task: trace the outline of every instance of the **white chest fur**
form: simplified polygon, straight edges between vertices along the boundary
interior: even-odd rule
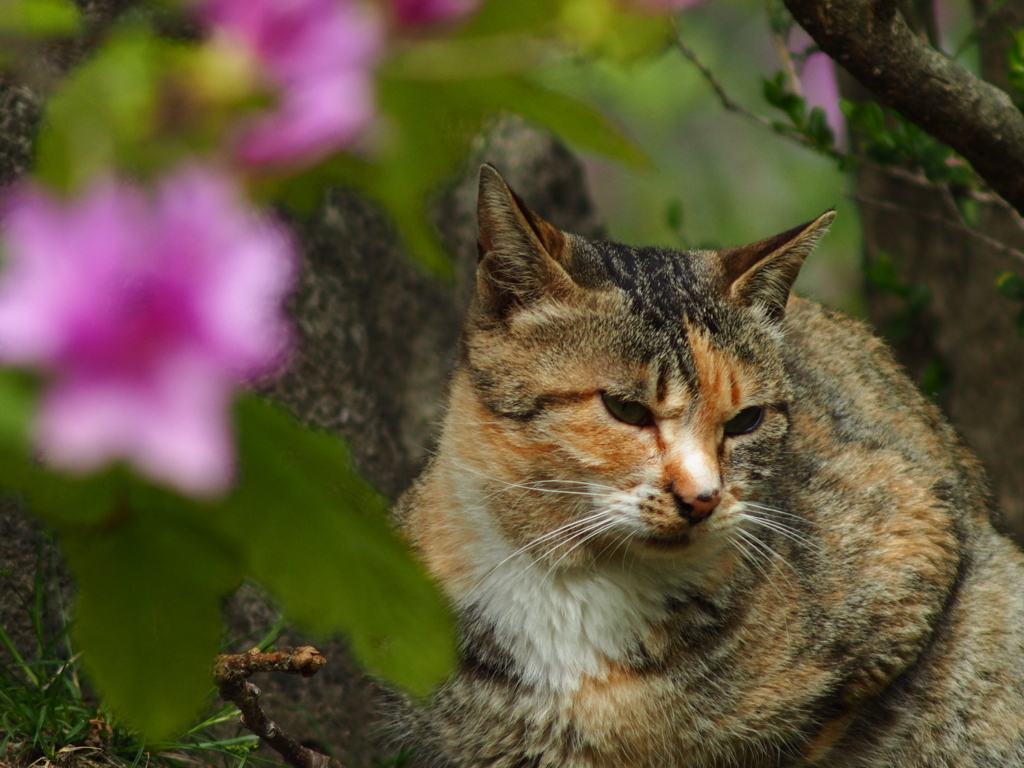
[[[474,608],[474,615],[494,628],[497,641],[516,659],[527,682],[541,688],[563,692],[574,691],[584,677],[601,677],[607,670],[609,661],[622,660],[644,638],[653,621],[663,616],[670,580],[663,574],[654,574],[630,561],[598,567],[552,571],[547,564],[536,563],[527,553],[518,553],[499,533],[485,508],[477,507],[466,516],[476,522],[472,557],[475,586],[456,597],[462,609]]]

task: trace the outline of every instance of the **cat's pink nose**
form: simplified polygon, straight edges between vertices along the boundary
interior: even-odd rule
[[[679,493],[674,487],[673,493],[678,511],[682,517],[691,523],[696,524],[709,517],[721,500],[719,489],[702,491],[698,494]]]

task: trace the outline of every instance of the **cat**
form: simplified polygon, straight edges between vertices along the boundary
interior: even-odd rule
[[[993,502],[981,468],[934,406],[901,371],[886,346],[855,321],[789,293],[800,267],[835,216],[831,210],[807,224],[745,247],[681,252],[592,241],[559,231],[520,201],[493,167],[481,168],[478,213],[480,261],[436,456],[397,508],[403,531],[460,615],[461,658],[457,671],[425,707],[401,726],[423,765],[508,767],[715,766],[1024,766],[1024,556],[993,524]]]

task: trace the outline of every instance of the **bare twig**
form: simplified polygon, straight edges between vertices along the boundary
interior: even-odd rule
[[[935,223],[945,227],[965,234],[985,244],[991,248],[1019,260],[1024,264],[1024,252],[1003,243],[966,226],[962,221],[954,220],[942,215],[917,210],[913,208],[899,205],[885,200],[857,194],[847,193],[850,198],[864,204],[880,210],[909,215]]]
[[[675,37],[675,44],[685,58],[689,60],[697,68],[714,91],[723,107],[727,110],[741,114],[773,130],[779,130],[775,123],[762,115],[747,108],[732,99],[710,69],[682,39],[677,33]]]
[[[264,653],[255,647],[245,654],[219,655],[214,668],[214,677],[223,700],[233,702],[242,713],[242,724],[278,752],[292,768],[343,768],[342,764],[335,759],[306,747],[287,734],[262,711],[259,702],[260,690],[246,679],[256,672],[282,672],[311,678],[327,661],[314,647],[304,646],[299,648],[284,648],[272,653]]]
[[[792,57],[788,48],[786,40],[779,34],[774,34],[773,39],[785,73],[789,85],[794,94],[798,96],[803,96],[800,80],[796,72]]]

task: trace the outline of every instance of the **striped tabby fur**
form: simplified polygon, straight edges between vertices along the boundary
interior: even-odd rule
[[[481,169],[479,212],[481,261],[437,456],[399,507],[404,530],[460,612],[464,652],[458,672],[404,728],[423,765],[559,768],[630,766],[896,766],[1024,766],[1024,557],[992,524],[992,502],[982,470],[938,412],[895,364],[888,349],[858,323],[788,293],[803,261],[833,218],[833,214],[748,247],[687,253],[590,241],[557,231],[517,200],[493,168]]]

